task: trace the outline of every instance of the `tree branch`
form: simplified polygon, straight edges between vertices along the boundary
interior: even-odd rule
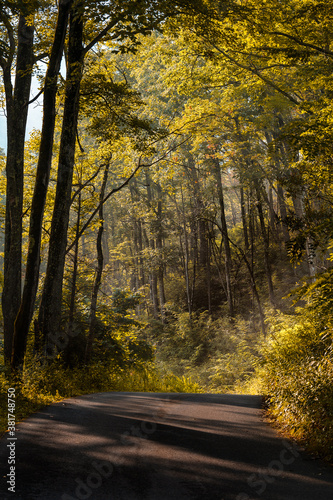
[[[11,66],[14,57],[16,44],[13,29],[8,18],[4,13],[0,11],[0,19],[3,23],[5,26],[6,30],[8,34],[9,42],[9,48],[7,64]]]
[[[311,48],[316,51],[324,54],[330,57],[333,57],[333,52],[327,49],[324,49],[313,44],[306,42],[305,42],[294,36],[289,34],[278,31],[273,31],[275,32],[270,32],[267,34],[272,35],[282,36],[294,41],[299,45],[306,47]]]
[[[250,72],[255,75],[263,81],[268,85],[284,96],[290,101],[299,106],[302,103],[291,94],[282,89],[276,84],[268,78],[264,76],[259,72],[262,70],[247,65],[239,62],[229,54],[214,44],[210,40],[206,40],[209,44],[230,61],[238,67]]]
[[[92,213],[87,221],[83,226],[75,239],[69,246],[66,250],[67,255],[75,245],[77,240],[81,237],[84,232],[88,227],[96,215],[99,211],[101,206],[114,194],[122,189],[129,184],[131,180],[139,170],[143,167],[150,167],[154,165],[166,157],[169,153],[177,148],[189,139],[187,137],[185,140],[178,144],[170,148],[160,157],[154,161],[148,164],[141,164],[141,157],[139,158],[137,166],[129,177],[121,184],[117,187],[112,189],[100,202],[96,208]]]

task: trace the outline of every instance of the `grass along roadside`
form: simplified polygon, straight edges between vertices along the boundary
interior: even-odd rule
[[[32,362],[24,368],[21,382],[13,383],[4,373],[0,373],[0,437],[7,431],[7,392],[10,387],[15,387],[16,397],[15,417],[17,423],[47,405],[68,398],[96,392],[122,391],[131,392],[172,392],[195,393],[204,392],[200,385],[185,377],[180,377],[170,374],[161,375],[153,365],[146,367],[112,371],[112,369],[101,366],[91,366],[84,368],[76,368],[72,369],[66,368],[56,363],[43,367]]]

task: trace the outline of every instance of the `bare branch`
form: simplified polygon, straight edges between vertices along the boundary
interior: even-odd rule
[[[43,94],[44,90],[45,87],[43,87],[40,91],[33,99],[29,101],[26,105],[27,106],[33,103],[34,102]]]

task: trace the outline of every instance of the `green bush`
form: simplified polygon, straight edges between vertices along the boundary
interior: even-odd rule
[[[249,322],[238,318],[231,321],[226,317],[214,319],[205,312],[194,314],[190,317],[188,313],[173,313],[173,319],[166,325],[156,325],[156,322],[152,323],[148,329],[148,336],[155,342],[157,363],[159,367],[169,369],[178,376],[189,376],[196,381],[208,391],[229,392],[234,392],[237,384],[239,392],[242,381],[246,381],[254,372],[254,362],[258,354],[257,345],[260,335]]]
[[[294,317],[284,317],[280,316],[273,321],[271,335],[262,348],[263,361],[259,370],[263,390],[266,395],[269,412],[285,430],[296,438],[304,440],[311,449],[325,455],[328,459],[333,459],[333,387],[332,383],[333,371],[332,336],[330,332],[323,332],[318,321],[318,315],[310,308],[298,310],[298,315]]]

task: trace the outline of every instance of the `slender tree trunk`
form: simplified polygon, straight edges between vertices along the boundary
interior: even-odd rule
[[[155,262],[153,262],[150,271],[149,277],[151,298],[153,306],[153,315],[155,319],[159,319],[159,311],[158,288],[158,283],[157,276],[158,272],[156,268]],[[152,209],[153,195],[151,184],[152,182],[150,178],[148,170],[146,170],[146,176],[147,198],[148,206],[150,210]],[[155,251],[155,239],[151,236],[148,241],[148,245],[151,250]]]
[[[284,243],[287,243],[290,239],[290,237],[287,225],[284,221],[286,220],[287,216],[287,207],[285,199],[284,192],[282,187],[278,182],[277,189],[278,202],[279,208],[279,212],[282,223],[282,229],[283,239]]]
[[[217,253],[218,248],[215,241],[214,244],[211,245],[212,253],[218,273],[222,288],[225,294],[227,294],[226,290],[226,286],[224,281],[225,275],[223,276],[222,272],[220,268],[220,260],[218,257]]]
[[[93,353],[93,344],[96,333],[96,317],[98,293],[100,288],[104,264],[104,260],[102,242],[104,227],[104,211],[102,202],[105,196],[105,193],[109,170],[109,164],[108,162],[105,168],[103,180],[100,193],[99,223],[99,227],[96,244],[97,254],[97,265],[91,299],[89,326],[89,330],[85,354],[85,363],[89,362]]]
[[[158,296],[158,292],[157,277],[155,272],[151,272],[150,277],[149,275],[150,285],[151,298],[153,306],[153,315],[155,319],[158,319],[159,317]]]
[[[249,272],[250,278],[251,289],[254,297],[257,303],[258,309],[261,328],[264,337],[266,336],[266,332],[265,317],[262,307],[261,303],[260,298],[256,284],[253,268],[253,264],[249,262],[245,252],[237,245],[234,242],[233,244],[237,249],[241,257],[244,261],[246,265]]]
[[[108,225],[106,221],[104,221],[104,229],[102,241],[103,250],[104,260],[105,265],[108,265],[110,261],[110,254],[108,236],[109,230]]]
[[[15,83],[13,91],[11,80],[11,61],[2,64],[3,76],[6,98],[7,126],[7,150],[6,173],[7,178],[6,197],[5,239],[4,252],[4,282],[2,296],[2,304],[4,327],[4,354],[6,365],[11,359],[14,330],[14,323],[21,303],[22,245],[22,219],[23,197],[24,159],[24,149],[27,117],[32,75],[33,57],[33,45],[34,27],[28,24],[25,17],[21,14],[19,18],[17,36],[17,50]]]
[[[157,274],[158,289],[159,295],[159,303],[161,319],[162,323],[166,322],[165,321],[165,296],[164,279],[163,244],[163,234],[162,219],[163,215],[162,208],[162,189],[158,183],[156,187],[157,189],[158,200],[157,209],[157,224],[158,222],[156,241],[156,247],[158,251],[159,266]]]
[[[185,210],[184,203],[184,199],[182,187],[181,186],[182,208],[182,220],[184,239],[184,250],[183,248],[184,261],[185,281],[186,287],[187,303],[189,315],[191,319],[192,311],[192,304],[194,293],[194,288],[191,293],[190,281],[189,270],[189,251],[188,238],[186,224]],[[181,248],[183,247],[182,242],[181,243]],[[179,240],[181,241],[181,236]]]
[[[276,240],[279,240],[278,235],[276,223],[277,221],[277,216],[274,208],[274,204],[273,189],[271,184],[269,184],[267,188],[268,203],[269,209],[269,223],[271,230],[272,235],[274,236]]]
[[[76,291],[76,287],[78,271],[79,244],[79,238],[76,238],[74,249],[73,262],[72,278],[71,289],[70,301],[68,322],[67,331],[68,337],[72,336],[73,327],[74,323],[75,305]],[[77,200],[78,205],[76,227],[76,235],[77,237],[80,231],[81,216],[82,194],[80,189],[78,196],[78,202]]]
[[[211,243],[209,238],[208,241],[208,259],[206,269],[207,290],[207,298],[208,312],[210,316],[212,312],[211,298],[212,300],[211,285],[211,264],[210,259],[211,261]]]
[[[265,318],[261,303],[254,276],[253,269],[246,256],[245,253],[241,253],[248,269],[250,276],[250,280],[252,292],[255,298],[257,303],[260,321],[262,333],[263,333],[264,337],[266,336],[266,331]]]
[[[192,300],[193,292],[193,290],[191,295],[191,292],[189,272],[189,266],[188,245],[188,241],[186,232],[186,228],[184,228],[184,246],[183,244],[181,234],[180,237],[180,247],[183,257],[183,264],[185,276],[186,293],[187,303],[187,307],[190,318],[191,318],[192,312]]]
[[[208,252],[209,254],[208,245],[208,240],[207,233],[208,235],[207,221],[202,219],[200,214],[199,216],[198,227],[199,241],[200,245],[199,250],[199,265],[201,269],[205,269],[207,265],[208,261]],[[202,212],[202,206],[201,209],[197,209],[199,213]],[[200,206],[199,202],[198,205]]]
[[[306,237],[306,256],[308,267],[310,277],[314,280],[317,272],[317,260],[315,246],[311,237]],[[304,215],[304,198],[305,194],[303,190],[299,190],[301,191],[293,197],[293,203],[296,216],[301,220],[303,219]]]
[[[82,5],[80,4],[70,12],[69,44],[68,49],[67,78],[65,94],[65,100],[60,147],[56,193],[53,215],[52,219],[47,268],[38,320],[45,344],[51,348],[60,331],[61,308],[62,302],[62,287],[67,241],[67,234],[71,201],[71,193],[75,153],[76,135],[79,106],[79,92],[82,73],[84,52],[82,43],[83,35],[83,28]]]
[[[138,247],[140,256],[139,260],[140,264],[140,286],[144,286],[146,283],[145,273],[144,264],[144,260],[142,256],[143,246],[143,237],[142,222],[139,218],[138,223]]]
[[[225,214],[225,210],[222,180],[220,165],[218,160],[214,160],[214,168],[215,176],[217,183],[218,192],[221,214],[221,219],[222,237],[224,245],[225,253],[225,268],[226,280],[227,298],[229,309],[229,313],[232,318],[234,316],[234,312],[232,290],[231,282],[232,262],[230,245],[229,240],[227,224]]]
[[[244,196],[244,189],[241,185],[240,191],[241,205],[241,214],[243,229],[245,248],[247,251],[249,248],[249,242],[248,229],[246,217],[245,197]]]
[[[272,279],[272,274],[269,253],[269,239],[265,223],[263,212],[262,203],[260,195],[259,188],[257,188],[257,206],[259,217],[260,224],[264,247],[264,259],[265,269],[268,286],[269,295],[270,301],[273,307],[276,307],[276,303],[274,289]]]
[[[200,178],[199,178],[196,166],[195,161],[192,155],[189,155],[185,169],[190,182],[190,187],[192,191],[192,197],[194,201],[193,214],[193,218],[194,222],[193,226],[194,241],[195,239],[194,245],[190,245],[193,250],[193,262],[196,255],[197,257],[197,264],[200,269],[205,269],[207,265],[208,259],[208,224],[204,217],[204,203],[200,187]]]
[[[133,261],[133,270],[131,279],[132,283],[131,288],[137,291],[139,287],[139,259],[138,254],[139,256],[138,239],[138,222],[134,214],[133,218],[132,227],[133,243],[134,251],[131,250],[131,253]],[[131,198],[132,206],[133,206],[137,199],[136,195],[136,191],[132,182],[129,187],[130,187]]]
[[[57,82],[65,39],[70,3],[66,0],[60,0],[58,19],[49,63],[46,75],[45,82],[43,109],[43,121],[40,146],[35,185],[31,208],[29,235],[29,243],[25,279],[22,300],[15,324],[13,347],[12,367],[16,368],[23,363],[28,333],[33,314],[38,284],[40,260],[40,249],[43,217],[51,167],[55,121],[56,114],[55,109],[56,104]]]
[[[237,224],[237,215],[235,206],[234,201],[234,195],[232,191],[230,191],[226,194],[228,194],[228,197],[230,204],[232,216],[232,224],[234,228]]]

